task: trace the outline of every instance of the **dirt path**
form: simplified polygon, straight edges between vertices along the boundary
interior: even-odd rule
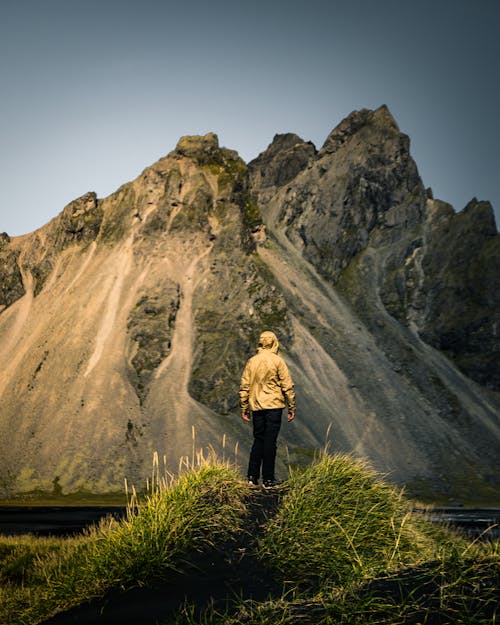
[[[276,511],[280,496],[278,491],[268,491],[257,489],[248,502],[249,510],[245,525],[246,529],[236,539],[208,552],[194,555],[186,562],[182,572],[168,574],[164,580],[155,582],[145,588],[137,588],[126,592],[112,591],[102,598],[60,614],[44,623],[44,625],[155,625],[168,622],[186,603],[192,605],[198,614],[211,605],[222,610],[237,604],[242,598],[263,601],[270,597],[276,598],[282,596],[282,586],[261,563],[255,554],[256,543],[266,519]]]

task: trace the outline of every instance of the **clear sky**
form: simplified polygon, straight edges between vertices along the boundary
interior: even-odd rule
[[[237,150],[247,162],[267,147],[275,133],[294,132],[320,147],[331,130],[352,110],[387,104],[402,130],[411,137],[411,151],[424,182],[439,197],[461,210],[473,196],[492,201],[500,227],[500,0],[91,0],[0,0],[0,230],[15,236],[34,230],[58,214],[67,203],[91,189],[104,198],[174,148],[180,135],[216,132],[222,145]]]

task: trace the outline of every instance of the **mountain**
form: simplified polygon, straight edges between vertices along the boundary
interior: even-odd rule
[[[489,203],[474,200],[459,214],[424,188],[409,150],[409,142],[385,107],[353,112],[334,129],[320,150],[293,134],[277,135],[268,149],[247,165],[234,151],[220,147],[216,134],[182,138],[174,150],[104,200],[90,192],[68,205],[57,217],[36,232],[18,238],[0,234],[0,451],[0,496],[37,491],[105,493],[120,490],[125,476],[140,486],[150,471],[152,451],[159,450],[172,470],[195,448],[212,446],[245,465],[252,432],[239,418],[237,395],[240,374],[263,328],[276,331],[296,385],[299,413],[294,423],[282,425],[280,463],[307,461],[328,440],[331,448],[361,455],[414,495],[498,503],[500,494],[499,295],[500,240]]]

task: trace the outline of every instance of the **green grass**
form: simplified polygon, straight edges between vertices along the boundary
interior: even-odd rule
[[[282,597],[260,603],[243,601],[225,613],[209,607],[201,616],[194,606],[184,606],[169,624],[247,625],[315,623],[319,625],[412,624],[442,624],[483,625],[500,622],[497,610],[500,585],[500,542],[473,540],[427,520],[397,488],[383,481],[369,466],[347,455],[322,453],[308,468],[291,468],[289,479],[283,484],[277,509],[261,528],[257,552],[286,590]],[[33,625],[56,613],[117,588],[140,586],[179,570],[188,556],[244,534],[246,507],[250,491],[233,468],[213,458],[183,472],[177,479],[159,475],[157,457],[147,494],[138,501],[134,490],[129,500],[129,513],[124,521],[107,520],[77,538],[0,537],[0,623]]]
[[[296,469],[292,470],[279,512],[269,523],[268,530],[260,545],[260,555],[288,581],[297,584],[319,585],[327,581],[344,584],[369,577],[381,572],[421,562],[433,557],[435,549],[434,527],[412,514],[411,506],[400,490],[382,480],[365,464],[346,455],[331,456],[324,454],[305,470]]]
[[[396,581],[385,590],[381,584],[379,589],[373,590],[367,587],[340,590],[328,596],[306,597],[295,598],[286,596],[279,600],[261,603],[243,602],[237,612],[230,614],[207,610],[202,617],[196,617],[193,610],[187,606],[176,622],[180,625],[300,625],[312,623],[320,625],[493,625],[499,622],[498,597],[499,572],[498,561],[479,563],[475,560],[448,566],[440,565],[428,571],[427,577],[415,575],[411,585],[406,586]]]
[[[444,624],[483,625],[495,623],[500,587],[500,548],[498,542],[485,542],[469,539],[445,526],[432,523],[416,511],[400,490],[382,481],[378,475],[363,463],[348,456],[323,454],[307,469],[293,469],[285,485],[281,503],[275,516],[268,520],[266,530],[259,544],[259,554],[285,584],[286,593],[280,599],[259,603],[244,600],[237,611],[221,613],[209,608],[200,618],[190,606],[186,606],[175,623],[187,625],[249,625],[314,623],[318,625],[413,624]]]
[[[334,588],[316,595],[289,595],[277,600],[258,603],[248,601],[242,602],[237,611],[232,613],[219,612],[209,609],[201,617],[196,617],[193,608],[187,605],[174,623],[181,625],[300,625],[312,623],[319,625],[491,625],[500,622],[500,613],[498,606],[500,571],[497,552],[496,556],[486,556],[436,562],[429,566],[412,570],[406,575],[379,578],[362,585]]]
[[[40,539],[27,536],[19,538],[0,538],[0,578],[3,582],[0,591],[0,623],[17,624],[38,623],[52,615],[95,597],[99,597],[112,588],[124,589],[148,584],[152,580],[179,569],[184,558],[190,553],[207,549],[218,542],[227,539],[240,530],[245,509],[244,498],[248,493],[248,487],[240,479],[234,469],[214,460],[208,460],[196,469],[192,468],[175,480],[166,476],[153,478],[148,495],[138,502],[134,491],[129,504],[127,518],[121,521],[106,519],[77,539]]]

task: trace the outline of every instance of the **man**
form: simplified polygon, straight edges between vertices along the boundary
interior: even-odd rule
[[[249,459],[248,476],[249,483],[258,485],[262,469],[263,486],[268,487],[276,486],[275,473],[276,443],[281,424],[281,418],[283,407],[288,406],[288,423],[295,419],[295,397],[294,386],[286,365],[282,357],[278,355],[279,343],[274,332],[266,331],[260,335],[257,353],[248,360],[242,375],[239,394],[242,419],[247,422],[253,421],[253,432],[254,440]]]

